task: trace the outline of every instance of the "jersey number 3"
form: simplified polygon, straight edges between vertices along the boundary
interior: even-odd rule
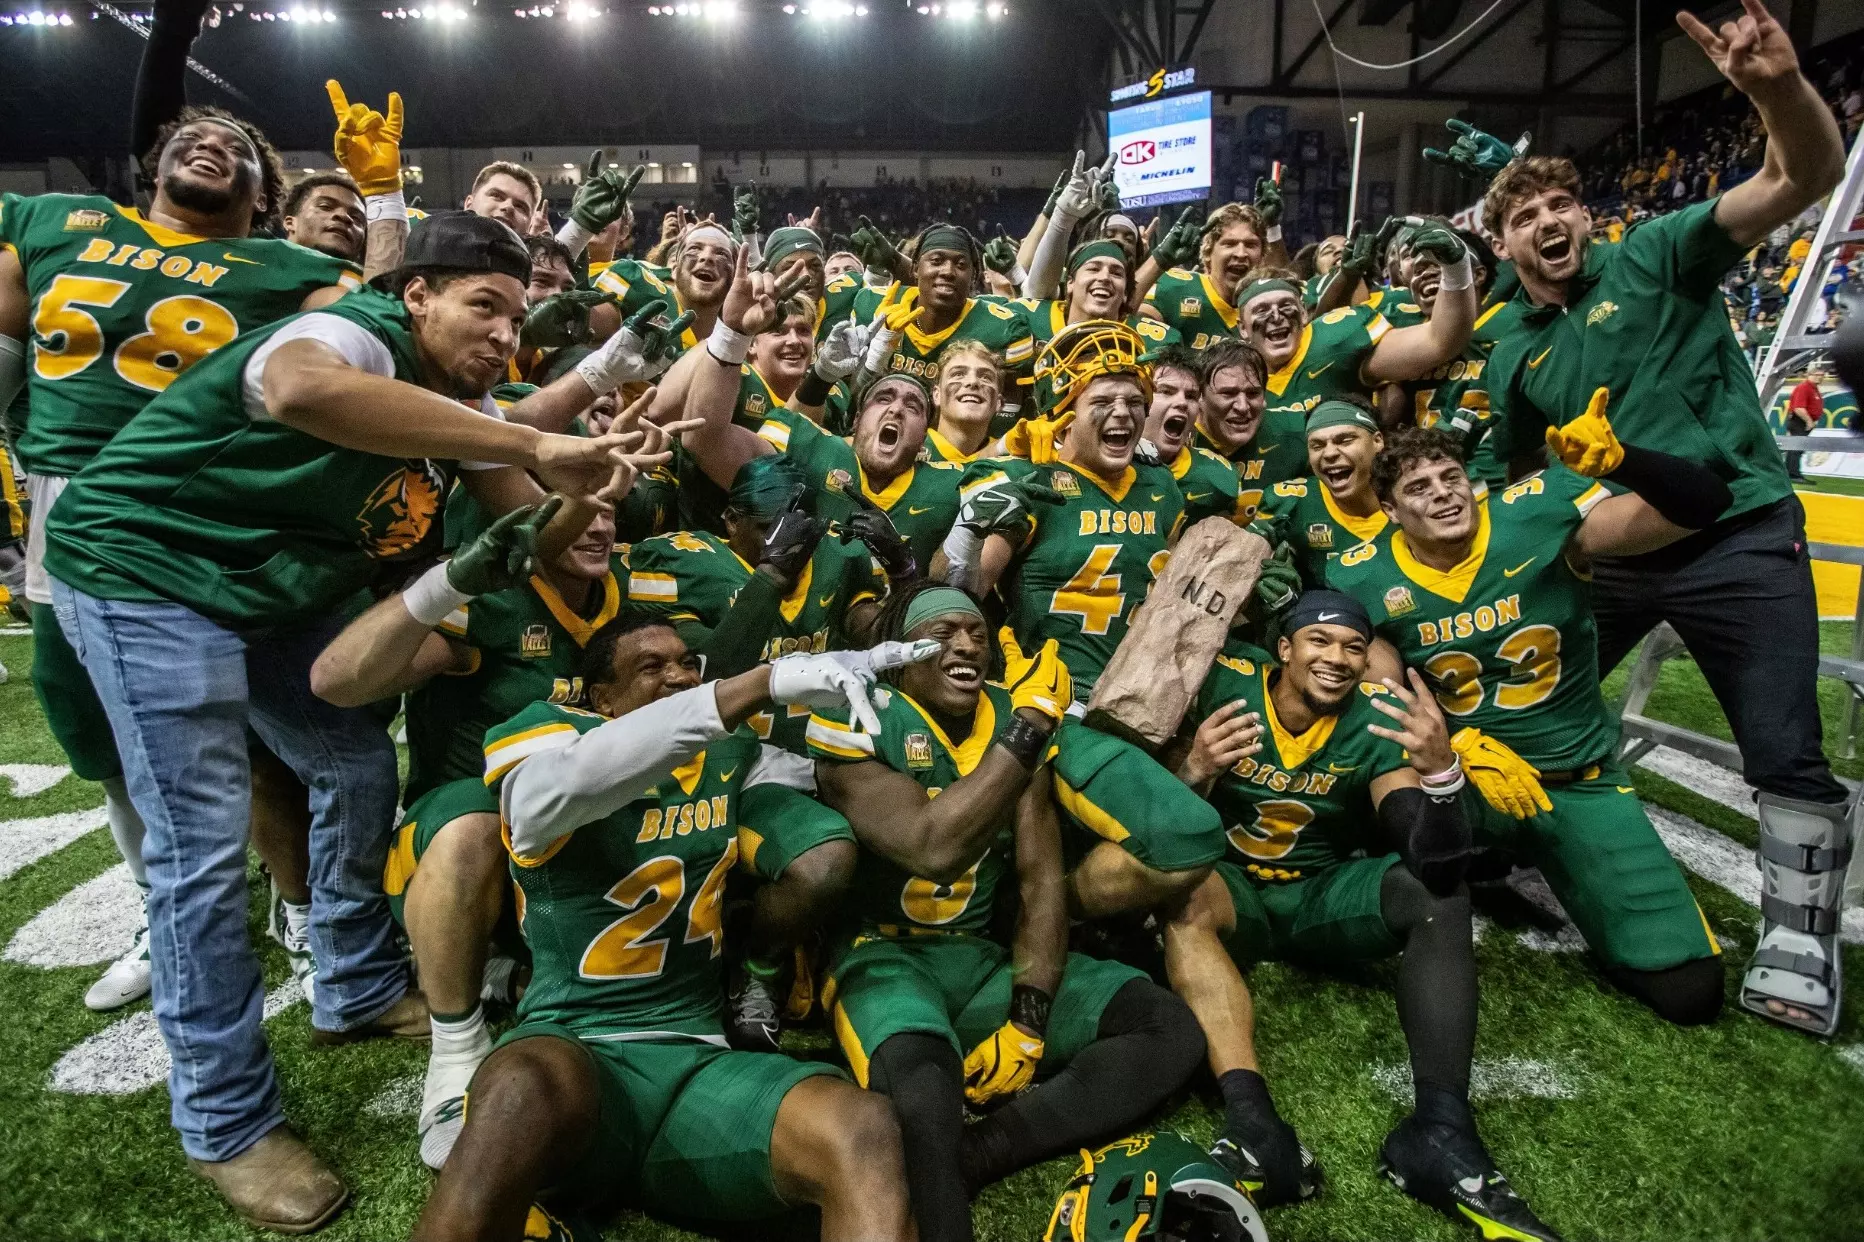
[[[219,304],[195,295],[177,295],[157,301],[145,312],[144,331],[123,341],[114,352],[114,370],[126,383],[159,393],[190,367],[237,336],[240,330],[232,314]],[[133,286],[128,282],[64,274],[57,277],[39,299],[32,325],[35,338],[35,370],[39,377],[52,382],[78,375],[101,357],[105,343],[102,325],[83,307],[110,308]]]

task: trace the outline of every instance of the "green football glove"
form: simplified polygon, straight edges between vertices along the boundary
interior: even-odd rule
[[[1057,203],[1071,176],[1071,170],[1064,169],[1059,175],[1046,202],[1042,213],[1044,217],[1052,218]]]
[[[1283,210],[1283,198],[1279,185],[1271,177],[1257,179],[1253,205],[1267,228],[1275,227],[1280,221]]]
[[[754,180],[736,192],[733,199],[733,212],[732,229],[739,241],[758,232],[761,215]]]
[[[1254,590],[1255,598],[1264,611],[1264,616],[1273,616],[1291,606],[1299,596],[1302,583],[1295,561],[1292,547],[1285,542],[1277,547],[1272,557],[1264,563]]]
[[[957,524],[975,531],[981,536],[1001,532],[1014,538],[1020,537],[1022,524],[1030,517],[1035,504],[1054,505],[1064,502],[1061,493],[1031,477],[1010,481],[975,492],[962,502]]]
[[[1525,131],[1512,147],[1508,143],[1453,117],[1445,122],[1446,128],[1458,135],[1447,152],[1433,148],[1425,148],[1422,153],[1428,161],[1449,166],[1474,179],[1488,180],[1527,151],[1532,136]]]
[[[634,351],[642,357],[648,378],[660,375],[685,352],[681,342],[682,335],[695,319],[695,312],[689,309],[670,322],[663,321],[670,308],[669,303],[661,298],[648,303],[624,321],[621,331],[631,336],[636,344]]]
[[[849,239],[852,246],[868,269],[892,272],[903,257],[891,241],[865,215],[857,216],[858,226]]]
[[[588,344],[590,340],[589,316],[593,308],[605,303],[619,306],[616,296],[598,290],[573,289],[551,296],[531,307],[527,313],[520,334],[520,346],[524,348],[552,348]]]
[[[447,563],[446,576],[448,583],[459,592],[476,597],[513,587],[528,581],[536,570],[536,547],[539,534],[563,505],[563,497],[552,494],[538,505],[517,508],[495,520],[478,536],[456,552]]]
[[[1466,250],[1464,243],[1453,231],[1430,222],[1425,222],[1412,228],[1405,239],[1405,243],[1413,254],[1425,255],[1434,259],[1440,264],[1451,264],[1464,257]]]
[[[1016,267],[1017,243],[999,230],[997,236],[986,242],[982,248],[982,259],[985,267],[1000,274],[1007,275]]]
[[[603,169],[603,151],[599,149],[591,153],[584,178],[573,196],[569,214],[577,226],[592,234],[599,233],[626,213],[632,191],[645,172],[645,167],[638,165],[625,174],[618,169]]]
[[[1337,266],[1342,278],[1358,281],[1369,279],[1378,266],[1378,256],[1380,245],[1379,235],[1366,232],[1362,222],[1356,224],[1347,241]]]
[[[1165,268],[1183,267],[1196,259],[1200,248],[1203,211],[1201,204],[1193,203],[1185,208],[1173,223],[1160,234],[1151,249],[1150,256]]]

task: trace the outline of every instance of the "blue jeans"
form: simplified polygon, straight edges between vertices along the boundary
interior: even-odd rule
[[[247,723],[310,790],[311,939],[318,970],[314,1024],[329,1031],[361,1026],[391,1008],[410,987],[405,958],[397,949],[381,878],[395,818],[398,778],[394,748],[379,719],[360,709],[339,709],[313,697],[308,680],[311,663],[340,622],[242,636],[178,604],[102,600],[52,580],[58,623],[86,668],[110,719],[131,798],[145,823],[153,1011],[171,1056],[171,1119],[189,1156],[213,1162],[234,1157],[284,1120],[277,1081],[262,1030],[262,979],[247,927],[246,848],[251,810]]]

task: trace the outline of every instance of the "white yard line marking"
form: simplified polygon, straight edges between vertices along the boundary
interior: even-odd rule
[[[375,1116],[387,1118],[415,1118],[419,1114],[424,1082],[423,1075],[415,1072],[392,1080],[362,1107],[365,1112]]]
[[[1756,819],[1754,791],[1738,773],[1700,758],[1658,746],[1637,765],[1750,819]]]
[[[46,968],[82,966],[112,961],[130,949],[142,920],[142,893],[129,874],[127,864],[120,864],[75,888],[21,926],[3,952],[5,960]]]
[[[101,806],[46,816],[0,822],[0,880],[7,878],[34,862],[61,849],[82,836],[107,824],[105,809]]]
[[[1646,804],[1646,810],[1666,846],[1679,863],[1703,878],[1725,889],[1747,904],[1758,908],[1761,883],[1760,874],[1752,850],[1688,818],[1653,804]],[[1845,943],[1864,944],[1864,907],[1845,910],[1842,920],[1840,937]]]
[[[1477,1059],[1472,1066],[1470,1096],[1472,1100],[1533,1098],[1572,1099],[1579,1093],[1581,1075],[1552,1062],[1528,1058],[1506,1057],[1495,1059]],[[1411,1070],[1408,1063],[1377,1065],[1371,1072],[1375,1087],[1400,1102],[1409,1102],[1412,1096]]]
[[[0,764],[0,776],[10,784],[12,796],[16,798],[30,798],[56,785],[72,773],[68,766],[51,764]]]
[[[1836,1048],[1835,1052],[1838,1057],[1860,1073],[1864,1075],[1864,1044],[1851,1044]]]
[[[71,1094],[98,1095],[128,1095],[164,1082],[171,1063],[152,1012],[145,1007],[77,1044],[60,1058],[50,1073],[49,1088]],[[288,980],[266,994],[263,1007],[264,1021],[305,1000],[301,990],[295,982]]]

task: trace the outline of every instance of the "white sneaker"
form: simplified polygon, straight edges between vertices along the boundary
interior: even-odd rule
[[[148,952],[148,929],[145,921],[130,949],[112,964],[86,992],[83,1003],[90,1011],[99,1012],[114,1010],[148,995],[151,989],[151,965]]]
[[[295,921],[289,917],[286,906],[274,881],[271,887],[267,934],[286,951],[294,980],[300,987],[308,1003],[315,1004],[316,965],[309,940],[307,921]]]
[[[430,1056],[423,1088],[423,1102],[417,1125],[420,1139],[420,1156],[425,1166],[437,1171],[444,1165],[463,1128],[465,1113],[465,1097],[474,1073],[490,1052],[489,1039],[483,1051],[474,1056]]]

